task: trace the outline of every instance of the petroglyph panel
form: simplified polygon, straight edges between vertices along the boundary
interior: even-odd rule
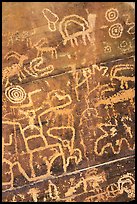
[[[72,70],[74,66],[76,70],[82,67],[91,65],[98,62],[122,56],[129,53],[134,52],[135,28],[134,10],[130,5],[121,3],[102,3],[94,2],[94,4],[90,3],[85,3],[80,7],[78,3],[71,3],[64,2],[56,7],[56,3],[49,4],[51,3],[37,3],[37,10],[34,5],[30,3],[23,3],[24,7],[24,11],[21,15],[18,11],[21,6],[15,3],[3,6],[3,65],[3,82],[6,86],[10,82],[15,83],[26,82],[38,78],[45,77]],[[66,15],[62,14],[64,6],[68,9]],[[9,25],[11,21],[17,22],[12,27]],[[32,19],[30,24],[28,27],[28,18]],[[15,12],[12,14],[13,7]],[[5,14],[8,10],[9,15]],[[28,17],[26,22],[26,15]]]
[[[27,201],[32,202],[65,202],[99,202],[103,201],[110,202],[117,202],[118,200],[127,201],[134,199],[135,193],[134,164],[135,160],[132,156],[129,160],[128,156],[127,158],[117,161],[113,161],[109,163],[103,165],[99,167],[92,167],[82,170],[78,172],[76,171],[71,174],[64,176],[56,177],[52,177],[47,180],[40,181],[32,184],[33,185],[26,185],[22,187],[15,190],[11,190],[3,192],[3,201],[6,202],[12,201],[25,202]]]
[[[35,3],[31,2],[19,3],[3,3],[3,31],[2,35],[3,49],[2,55],[3,59],[2,66],[2,170],[3,202],[13,201],[36,202],[42,201],[46,202],[55,201],[85,202],[116,201],[126,201],[133,200],[135,196],[134,167],[135,141],[135,73],[134,39],[135,35],[134,9],[132,5],[125,3],[75,2],[60,2],[57,7],[56,2]],[[23,4],[23,13],[18,11],[22,10],[21,4]],[[15,23],[11,28],[11,20]],[[14,8],[15,13],[11,12]]]

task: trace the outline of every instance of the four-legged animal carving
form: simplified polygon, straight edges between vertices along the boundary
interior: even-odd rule
[[[25,78],[27,77],[23,74],[22,70],[24,62],[24,61],[28,59],[29,58],[25,55],[21,55],[16,52],[12,51],[13,52],[9,52],[4,58],[8,60],[9,59],[13,57],[17,59],[19,62],[14,64],[10,67],[7,67],[3,70],[2,75],[3,75],[2,78],[2,84],[6,81],[5,87],[7,87],[10,82],[10,80],[9,82],[10,78],[16,75],[18,76],[19,81],[22,81],[22,77]]]
[[[57,53],[56,48],[47,46],[46,44],[47,42],[45,38],[42,38],[42,39],[37,42],[37,43],[32,46],[37,49],[37,57],[41,56],[42,57],[44,53],[50,52],[53,59],[54,56],[57,60]]]

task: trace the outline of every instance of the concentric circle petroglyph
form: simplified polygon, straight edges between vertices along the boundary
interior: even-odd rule
[[[114,25],[110,26],[109,31],[109,36],[112,38],[116,38],[114,39],[120,38],[123,32],[123,26],[119,23],[115,23],[117,24],[112,24]]]
[[[20,86],[18,85],[13,85],[15,86],[11,86],[7,88],[6,87],[5,94],[6,96],[9,101],[13,103],[22,103],[26,98],[26,93],[24,89]]]
[[[118,19],[119,15],[119,13],[117,9],[111,8],[112,9],[108,9],[105,14],[105,17],[107,21],[112,22],[116,21]]]

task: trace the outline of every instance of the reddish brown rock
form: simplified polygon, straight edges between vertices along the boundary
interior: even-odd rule
[[[135,33],[134,4],[113,2],[104,3],[98,2],[62,2],[58,3],[52,2],[39,3],[27,2],[3,3],[3,34],[2,89],[2,98],[3,102],[2,111],[3,121],[2,149],[3,175],[2,179],[3,185],[3,202],[15,201],[34,202],[42,201],[46,202],[51,201],[90,202],[125,201],[134,200],[134,169],[135,131],[135,99],[135,86],[134,43]]]

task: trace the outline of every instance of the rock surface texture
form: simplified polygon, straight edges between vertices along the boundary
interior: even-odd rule
[[[2,120],[2,202],[73,202],[127,202],[135,199],[135,120],[135,78],[134,74],[135,68],[135,12],[134,3],[113,2],[4,2],[2,7]]]

